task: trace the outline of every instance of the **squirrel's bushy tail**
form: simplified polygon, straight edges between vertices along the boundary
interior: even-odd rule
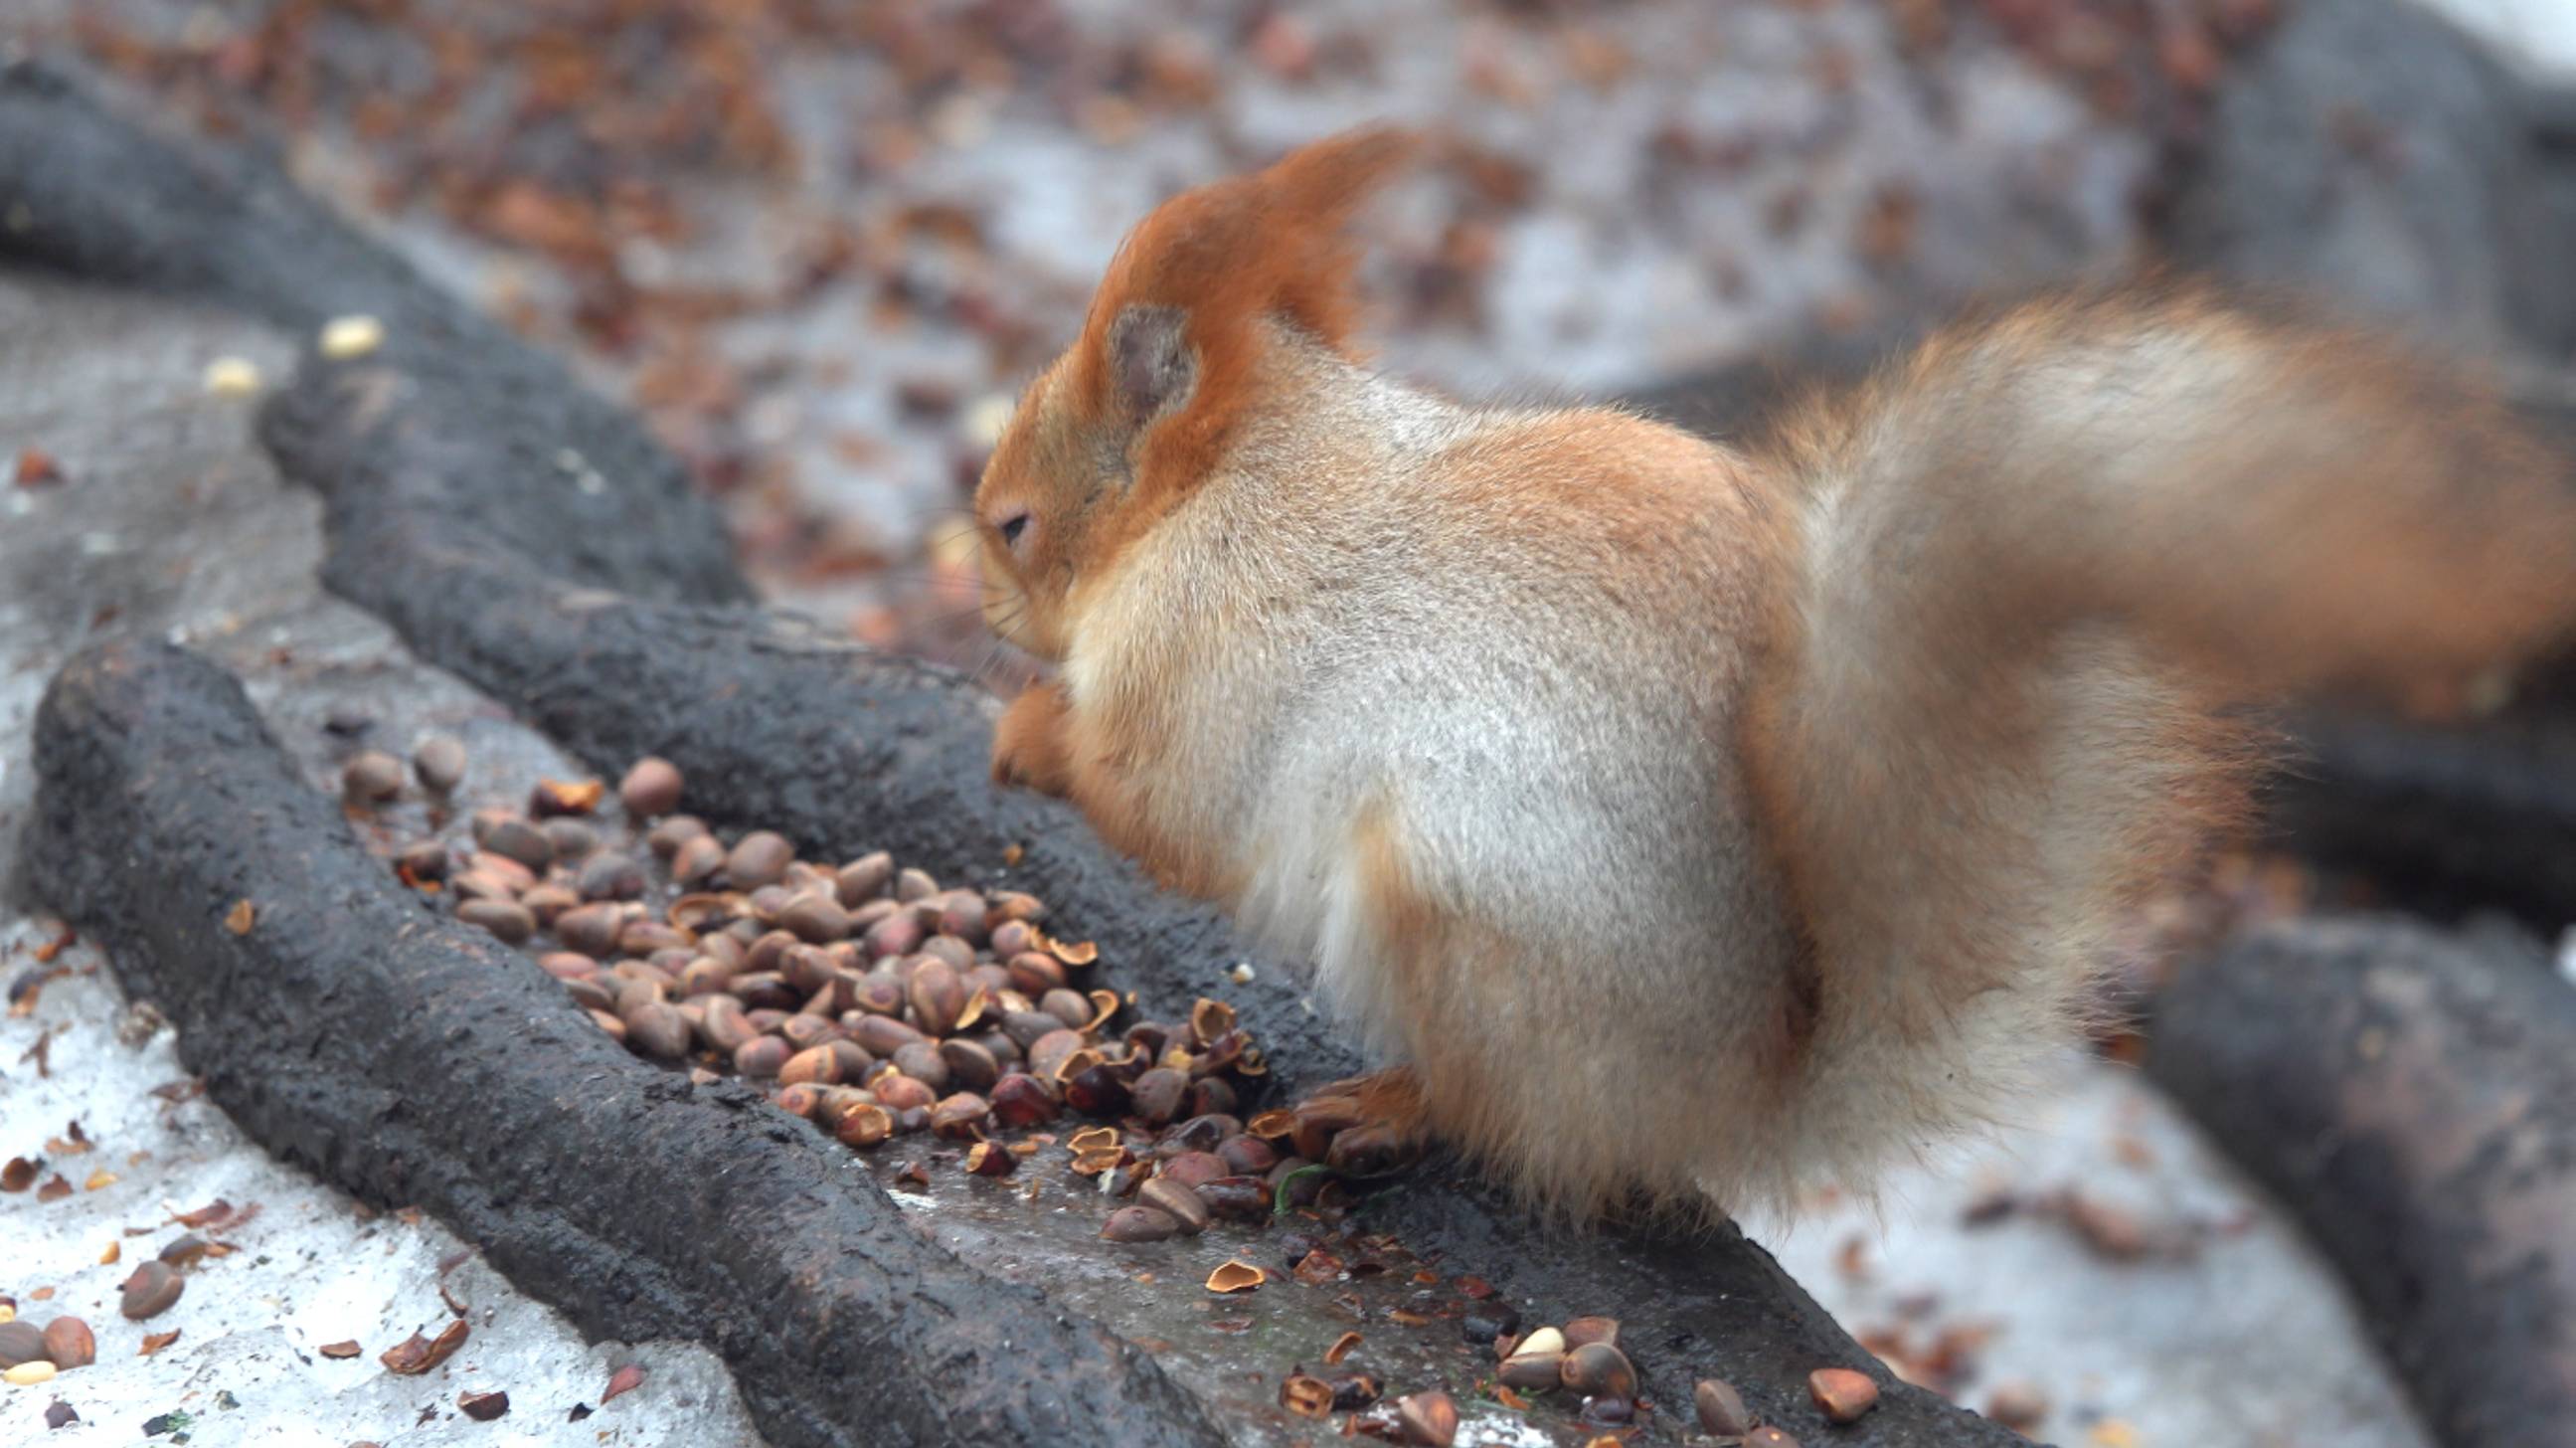
[[[1818,1167],[1865,1168],[1880,1142],[1923,1139],[2002,1110],[2082,1007],[2124,907],[2232,809],[2250,752],[2229,706],[2340,685],[2392,692],[2468,681],[2549,642],[2576,607],[2576,501],[2554,460],[2472,383],[2360,335],[2271,324],[2191,290],[2030,306],[1939,338],[1838,404],[1814,408],[1773,443],[1766,460],[1792,490],[1784,548],[1792,574],[1748,716],[1746,744],[1761,819],[1806,930],[1814,1011],[1800,1130]]]

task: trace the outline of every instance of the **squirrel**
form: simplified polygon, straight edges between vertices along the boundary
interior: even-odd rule
[[[2576,596],[2576,507],[2552,459],[2475,380],[2361,331],[2268,318],[2190,282],[2028,302],[1940,333],[1848,394],[1798,407],[1760,443],[1729,447],[1619,409],[1471,407],[1373,371],[1355,342],[1353,214],[1420,143],[1371,129],[1307,145],[1264,170],[1179,193],[1143,219],[1115,254],[1074,343],[1027,389],[974,497],[988,626],[1049,666],[997,721],[994,778],[1065,797],[1164,886],[1221,902],[1260,940],[1313,961],[1317,989],[1392,1067],[1365,1083],[1371,1110],[1476,1155],[1534,1206],[1575,1217],[1641,1201],[1787,1213],[1822,1184],[1866,1188],[1886,1166],[2009,1114],[2086,1022],[2116,930],[2145,895],[2245,816],[2250,778],[2276,745],[2260,710],[2301,693],[2471,686],[2556,641]]]

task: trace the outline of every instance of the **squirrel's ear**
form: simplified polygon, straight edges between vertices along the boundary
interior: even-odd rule
[[[1219,459],[1228,433],[1258,384],[1257,361],[1269,338],[1264,323],[1277,324],[1343,356],[1357,356],[1351,337],[1357,306],[1349,283],[1357,254],[1343,231],[1352,213],[1417,147],[1409,134],[1374,128],[1301,147],[1264,171],[1185,191],[1156,209],[1127,237],[1095,297],[1076,353],[1076,394],[1094,419],[1130,430],[1135,477],[1146,486],[1186,486],[1205,476]]]
[[[1106,340],[1108,368],[1121,422],[1139,428],[1189,403],[1197,381],[1197,360],[1185,337],[1186,313],[1175,306],[1135,303],[1122,309],[1110,323]]]

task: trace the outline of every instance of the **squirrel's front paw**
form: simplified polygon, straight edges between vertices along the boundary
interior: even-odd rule
[[[996,728],[992,759],[992,775],[997,785],[1025,787],[1060,796],[1067,793],[1070,783],[1070,762],[1064,740],[1066,701],[1059,687],[1051,681],[1030,684],[1006,710]]]

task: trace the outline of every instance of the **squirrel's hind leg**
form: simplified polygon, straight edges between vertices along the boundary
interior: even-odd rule
[[[1421,1156],[1430,1138],[1422,1092],[1410,1067],[1399,1066],[1329,1084],[1298,1105],[1294,1143],[1301,1155],[1315,1156],[1309,1147],[1321,1149],[1320,1159],[1340,1175],[1359,1179],[1386,1175],[1408,1167]]]

